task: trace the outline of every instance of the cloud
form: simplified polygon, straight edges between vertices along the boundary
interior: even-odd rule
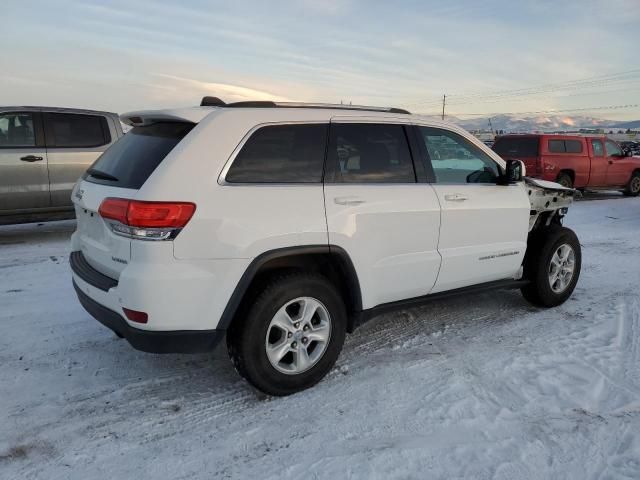
[[[264,90],[226,83],[208,82],[161,73],[152,73],[152,75],[167,80],[176,87],[174,91],[193,99],[193,94],[218,96],[227,102],[234,101],[257,100],[284,101],[290,101],[287,97],[282,96],[271,93]],[[166,89],[172,86],[161,85]],[[184,87],[190,90],[185,92]]]

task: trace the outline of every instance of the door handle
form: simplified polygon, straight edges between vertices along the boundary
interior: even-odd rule
[[[28,155],[20,158],[21,161],[30,162],[42,161],[43,159],[44,158],[40,156]]]
[[[459,194],[448,194],[444,196],[445,200],[450,201],[465,201],[469,199],[469,197],[465,195]]]
[[[343,197],[335,197],[334,199],[334,203],[339,205],[352,206],[359,205],[365,203],[365,200],[352,196],[347,196]]]

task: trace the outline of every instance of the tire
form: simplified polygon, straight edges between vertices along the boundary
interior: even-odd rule
[[[634,172],[631,177],[627,186],[623,193],[626,196],[630,196],[634,197],[640,195],[640,172]]]
[[[255,297],[251,305],[244,310],[247,314],[241,318],[236,318],[227,334],[227,345],[230,358],[239,374],[257,389],[269,395],[284,396],[304,390],[316,384],[331,370],[341,351],[346,334],[347,316],[344,302],[333,284],[322,275],[310,273],[294,273],[272,278]],[[313,317],[303,317],[304,306],[313,312]],[[314,335],[318,340],[312,340]],[[320,340],[322,336],[326,341]]]
[[[556,179],[556,183],[558,183],[567,188],[573,188],[573,181],[570,175],[566,173],[560,173]]]
[[[571,295],[577,283],[581,268],[581,248],[577,237],[572,230],[558,225],[554,225],[540,230],[531,234],[529,240],[524,263],[524,279],[529,280],[529,284],[521,289],[523,296],[534,305],[542,307],[553,307],[564,303]],[[566,260],[554,257],[557,252],[560,257],[567,255]],[[568,278],[568,268],[572,268],[572,275]],[[557,279],[552,283],[553,277]],[[559,267],[558,261],[562,262]]]

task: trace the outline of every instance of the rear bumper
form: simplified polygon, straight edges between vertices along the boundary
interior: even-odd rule
[[[74,281],[73,284],[81,304],[90,315],[107,327],[127,340],[132,346],[138,350],[151,353],[199,353],[212,351],[224,336],[225,332],[221,330],[173,331],[151,331],[138,329],[129,325],[122,316],[98,303],[85,294]]]

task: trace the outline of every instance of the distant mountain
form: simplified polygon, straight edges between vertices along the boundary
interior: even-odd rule
[[[625,129],[629,128],[634,129],[639,129],[640,127],[640,120],[638,120],[634,121],[620,122],[614,125],[614,128],[618,128]]]
[[[640,120],[623,122],[615,121],[587,116],[546,115],[528,116],[511,115],[506,114],[490,117],[486,117],[470,119],[460,119],[450,116],[446,119],[457,124],[468,130],[503,130],[510,132],[551,131],[564,130],[574,130],[582,128],[622,129],[633,128],[640,128]],[[491,127],[489,124],[489,119],[491,122]]]

